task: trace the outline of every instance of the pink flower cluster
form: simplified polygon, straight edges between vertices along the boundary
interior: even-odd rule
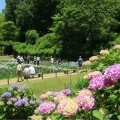
[[[100,55],[105,55],[109,54],[109,51],[107,50],[101,50],[100,53]]]
[[[94,61],[98,61],[100,59],[96,56],[93,56],[89,58],[89,61],[93,62]]]
[[[83,110],[91,110],[94,106],[95,103],[93,102],[95,101],[93,97],[93,95],[91,91],[87,89],[84,89],[80,91],[78,95],[78,96],[75,97],[74,100],[78,105],[80,110],[81,107],[82,109]]]
[[[88,61],[83,62],[83,65],[87,66],[92,64],[91,61],[87,60]]]
[[[93,71],[95,72],[90,72],[88,75],[88,79],[90,80],[97,76],[101,75],[103,74],[99,71]]]
[[[120,45],[118,45],[120,44],[116,45],[115,44],[114,49],[120,50]]]
[[[55,111],[55,108],[56,106],[54,102],[48,101],[49,102],[44,102],[39,106],[38,111],[42,114],[50,114],[54,109]]]
[[[106,70],[104,74],[105,75],[99,75],[91,79],[90,82],[89,86],[92,90],[96,90],[96,89],[100,90],[106,87],[108,87],[112,85],[119,79],[120,79],[120,64],[114,64],[116,65],[109,66]]]
[[[77,104],[73,99],[69,98],[64,98],[66,99],[61,100],[59,104],[58,105],[57,110],[58,114],[61,114],[66,117],[74,116],[77,112],[78,110],[78,105]]]
[[[115,83],[119,78],[120,80],[120,64],[114,64],[116,65],[109,66],[106,70],[104,74],[105,78],[105,84],[106,86],[110,86],[110,85]]]
[[[59,104],[61,100],[67,97],[66,96],[64,93],[61,92],[54,97],[54,102],[58,104],[58,102]]]
[[[50,91],[46,92],[46,93],[41,95],[40,98],[42,100],[48,99],[49,97],[53,95],[53,92],[48,92]]]

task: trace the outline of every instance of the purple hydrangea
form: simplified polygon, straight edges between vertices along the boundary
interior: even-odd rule
[[[11,93],[10,92],[6,92],[2,94],[1,97],[10,98],[11,97]]]
[[[46,101],[48,102],[41,103],[41,104],[38,109],[38,111],[42,114],[49,114],[54,110],[56,106],[54,102]]]
[[[9,98],[9,102],[10,101],[14,103],[17,101],[17,98]]]
[[[109,86],[113,84],[119,79],[120,79],[120,64],[114,64],[116,65],[109,66],[106,70],[104,74],[105,78],[105,85],[108,86]]]
[[[42,102],[41,100],[36,100],[36,102],[39,106]]]
[[[19,86],[15,84],[14,84],[11,86],[9,87],[12,88],[14,90],[18,90],[19,88]]]
[[[71,94],[71,90],[67,89],[60,91],[62,92],[66,95],[70,95]]]
[[[14,103],[14,106],[18,107],[22,106],[21,100],[20,102],[18,99],[18,101]]]
[[[27,84],[23,84],[25,85],[21,86],[21,89],[25,89],[29,87],[28,86]]]
[[[103,75],[98,75],[100,76],[97,76],[91,79],[90,84],[89,85],[90,89],[95,90],[100,90],[104,88],[105,86],[105,82],[104,84],[105,78]]]

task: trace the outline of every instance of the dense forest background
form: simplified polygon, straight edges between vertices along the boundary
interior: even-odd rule
[[[98,53],[102,49],[108,49],[115,44],[120,44],[120,0],[6,0],[6,6],[4,11],[3,9],[3,14],[0,14],[0,38],[1,54],[17,55],[17,54],[34,56],[35,55],[39,55],[43,58],[52,56],[56,58],[60,56],[62,59],[71,60],[76,60],[80,54],[84,59],[86,59],[93,55]]]

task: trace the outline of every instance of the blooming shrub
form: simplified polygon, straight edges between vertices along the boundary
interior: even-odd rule
[[[82,63],[84,64],[82,65],[87,66],[92,64],[92,62],[88,60]]]
[[[101,50],[100,53],[100,55],[108,55],[109,53],[109,51],[107,50]]]
[[[120,44],[116,45],[115,44],[114,49],[120,50],[120,45],[118,45]]]
[[[95,77],[103,74],[99,71],[93,71],[95,72],[90,72],[88,75],[88,79],[90,80]]]
[[[31,116],[36,108],[40,105],[40,102],[36,101],[36,98],[33,97],[32,90],[31,92],[27,85],[19,86],[15,84],[13,84],[13,85],[9,87],[8,91],[3,93],[2,94],[0,98],[0,114],[1,118],[0,119],[26,119],[30,117],[28,116]]]
[[[94,61],[98,61],[99,59],[99,57],[95,56],[93,56],[89,58],[89,61],[93,62]]]

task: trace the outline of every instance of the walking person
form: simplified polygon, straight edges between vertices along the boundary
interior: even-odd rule
[[[57,65],[61,65],[61,60],[59,56],[57,63],[59,64]]]
[[[37,57],[35,55],[34,57],[34,65],[36,65],[37,61]]]
[[[40,57],[38,55],[37,57],[37,65],[39,65],[40,61]]]
[[[23,82],[22,75],[22,66],[20,61],[17,66],[17,68],[16,73],[18,77],[17,82],[21,82],[20,81],[19,79],[21,79]]]
[[[79,70],[83,69],[82,68],[83,60],[80,55],[78,60]]]

